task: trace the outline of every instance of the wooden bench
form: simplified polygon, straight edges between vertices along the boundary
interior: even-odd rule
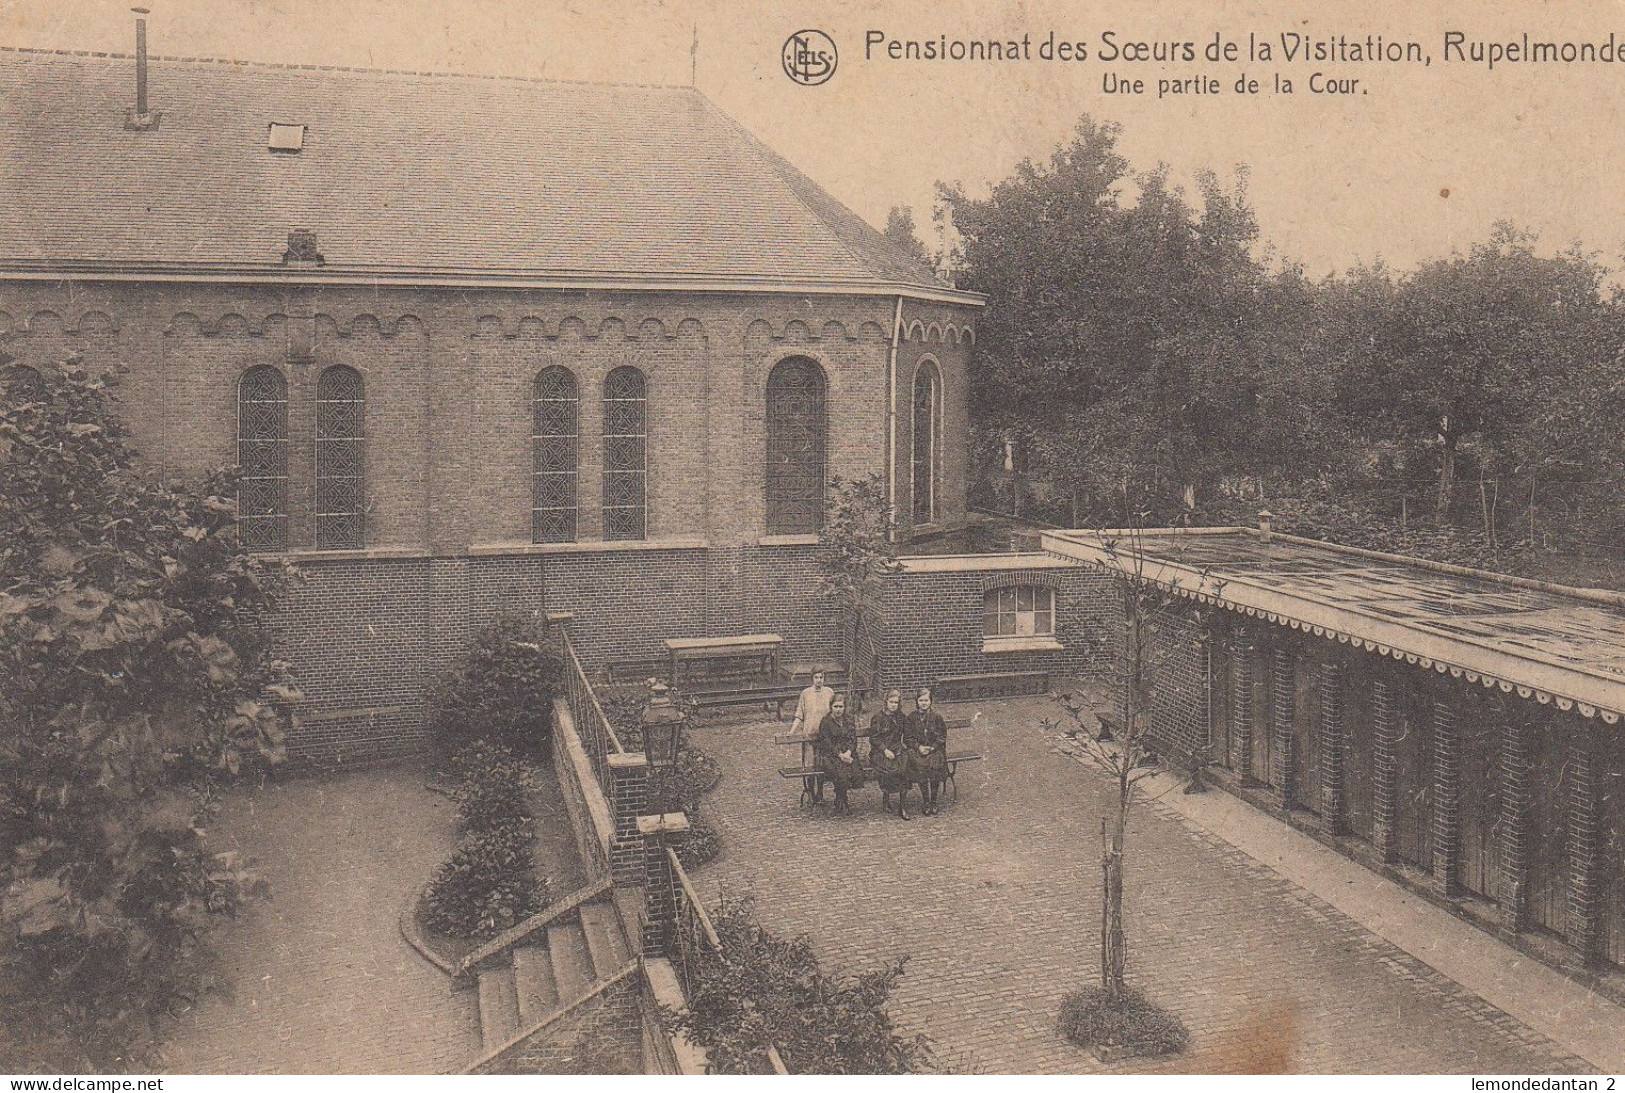
[[[821,800],[826,776],[821,768],[808,762],[811,747],[816,737],[797,734],[775,736],[775,745],[803,746],[803,762],[801,766],[779,768],[778,774],[784,779],[800,779],[802,783],[799,805],[810,808]],[[956,799],[957,795],[956,773],[958,764],[983,760],[981,753],[963,752],[949,755],[946,780]],[[949,732],[969,728],[972,723],[970,718],[951,718],[944,721]],[[865,784],[876,779],[872,770],[860,760],[858,765],[864,776]],[[860,740],[868,738],[869,732],[865,727],[855,733]]]
[[[1043,671],[1003,672],[942,676],[935,681],[933,692],[937,697],[948,700],[995,698],[1044,693],[1048,690],[1049,674]]]
[[[667,639],[664,644],[669,656],[671,686],[681,691],[685,689],[684,668],[696,668],[700,680],[710,682],[745,679],[766,682],[778,679],[778,658],[783,639],[777,634],[754,634],[728,637]]]
[[[663,657],[610,661],[604,669],[605,681],[611,684],[642,683],[651,678],[664,678],[669,669],[669,660]]]

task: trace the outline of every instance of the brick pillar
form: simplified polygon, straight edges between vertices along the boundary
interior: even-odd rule
[[[1570,725],[1554,719],[1553,729],[1568,729],[1568,738],[1565,744],[1570,782],[1568,817],[1569,831],[1569,890],[1566,938],[1590,965],[1602,960],[1600,848],[1600,821],[1597,747],[1588,725]]]
[[[647,805],[648,791],[648,765],[646,757],[639,753],[609,755],[607,761],[610,770],[615,831],[611,847],[611,873],[616,886],[635,886],[643,883],[644,856],[643,837],[639,828],[639,819]]]
[[[1232,695],[1231,739],[1236,773],[1245,781],[1251,778],[1254,722],[1252,647],[1248,632],[1238,627],[1231,641],[1230,656],[1232,671]]]
[[[1433,839],[1432,886],[1437,895],[1450,899],[1458,896],[1461,847],[1459,806],[1460,788],[1460,751],[1459,716],[1449,694],[1441,687],[1432,701],[1434,790],[1431,822]]]
[[[1322,817],[1329,832],[1337,836],[1346,832],[1344,801],[1344,733],[1345,669],[1341,660],[1329,660],[1322,663],[1320,678],[1320,800]]]
[[[1500,916],[1503,927],[1516,933],[1527,926],[1528,876],[1527,854],[1531,733],[1532,729],[1528,711],[1503,707],[1500,760],[1501,808],[1498,837],[1500,894]]]
[[[1374,680],[1371,685],[1371,710],[1374,746],[1373,777],[1373,844],[1382,860],[1390,863],[1397,860],[1397,765],[1396,740],[1399,729],[1399,713],[1393,686],[1386,680]]]
[[[683,812],[662,815],[652,814],[639,817],[637,823],[642,843],[645,910],[642,944],[642,951],[645,956],[670,956],[669,945],[679,903],[678,881],[673,871],[667,850],[677,851],[686,839],[689,829],[689,821]]]
[[[1272,755],[1275,761],[1277,793],[1283,808],[1291,808],[1297,799],[1299,789],[1294,784],[1294,760],[1293,733],[1295,714],[1295,652],[1289,641],[1284,641],[1274,650],[1271,675]]]

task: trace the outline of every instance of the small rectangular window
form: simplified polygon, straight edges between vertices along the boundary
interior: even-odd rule
[[[267,150],[274,152],[296,153],[302,150],[306,126],[302,124],[274,122],[269,125]]]

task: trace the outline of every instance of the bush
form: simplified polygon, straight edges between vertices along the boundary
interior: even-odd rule
[[[481,740],[465,747],[452,756],[448,765],[458,779],[453,795],[459,801],[460,844],[450,860],[444,864],[429,886],[425,899],[425,921],[431,930],[450,937],[481,939],[492,937],[546,906],[547,884],[536,876],[534,853],[535,823],[526,796],[534,781],[526,762],[504,746]]]
[[[694,801],[715,789],[722,779],[721,767],[713,758],[686,740],[678,756],[678,783],[684,801]]]
[[[552,724],[551,708],[562,678],[561,664],[532,623],[507,617],[492,624],[476,637],[469,652],[452,665],[430,695],[430,728],[441,756],[449,756],[471,742],[486,741],[508,747],[518,754],[539,757],[548,754]]]
[[[535,876],[532,832],[509,827],[466,838],[436,876],[427,893],[425,922],[431,929],[448,936],[483,940],[491,937],[540,910],[546,904],[546,885]]]
[[[667,1015],[671,1028],[684,1031],[706,1050],[713,1066],[719,1073],[769,1073],[765,1045],[773,1044],[792,1073],[867,1074],[903,1074],[926,1069],[932,1058],[924,1036],[899,1037],[884,1006],[903,971],[906,957],[851,980],[838,980],[823,971],[807,936],[785,941],[759,926],[749,899],[724,897],[712,918],[723,947],[721,953],[698,962],[691,978],[687,1012]]]
[[[705,813],[694,805],[686,811],[691,824],[688,834],[677,853],[681,864],[687,869],[694,869],[715,859],[720,855],[722,847],[720,836]]]
[[[212,923],[258,889],[257,880],[234,855],[214,853],[206,837],[217,785],[279,762],[284,748],[276,702],[297,697],[285,665],[272,656],[267,613],[289,572],[246,552],[237,533],[233,477],[219,473],[198,484],[168,483],[141,471],[115,408],[111,376],[94,375],[71,362],[48,373],[0,371],[0,684],[0,1059],[22,1069],[71,1073],[151,1070],[160,1020],[215,984],[206,942]]]
[[[1128,990],[1116,1004],[1111,1003],[1103,987],[1092,985],[1065,997],[1058,1022],[1060,1032],[1072,1043],[1091,1049],[1122,1047],[1141,1055],[1156,1055],[1182,1052],[1188,1044],[1188,1032],[1178,1017],[1149,1001],[1138,991]]]

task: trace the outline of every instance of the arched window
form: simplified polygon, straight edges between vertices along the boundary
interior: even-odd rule
[[[766,522],[768,534],[808,534],[818,532],[823,525],[827,438],[826,383],[821,366],[807,357],[791,357],[777,363],[769,374],[766,397]]]
[[[913,519],[916,524],[933,523],[937,514],[937,487],[939,476],[941,415],[940,410],[942,400],[940,375],[935,364],[927,360],[918,367],[914,382],[912,424],[912,467]]]
[[[643,374],[631,366],[613,369],[605,379],[603,394],[603,536],[609,540],[642,540],[646,533],[646,474],[647,387]]]
[[[533,400],[533,541],[539,543],[574,541],[577,535],[578,391],[574,376],[563,367],[551,367],[539,372],[535,379]]]
[[[238,397],[238,463],[240,470],[237,504],[239,536],[249,551],[274,551],[286,549],[288,516],[288,396],[286,380],[275,367],[261,366],[249,370],[240,377]]]
[[[315,548],[320,549],[359,549],[365,545],[364,520],[365,487],[364,468],[364,387],[361,375],[352,368],[337,366],[326,369],[318,379],[316,403],[315,494]]]

